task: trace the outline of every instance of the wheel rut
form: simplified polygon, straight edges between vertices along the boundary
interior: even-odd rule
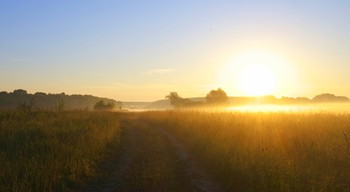
[[[198,164],[194,158],[188,151],[183,144],[176,139],[172,134],[164,129],[159,129],[160,133],[164,135],[170,142],[176,152],[177,156],[179,159],[183,164],[185,173],[187,177],[191,183],[193,190],[193,191],[204,192],[219,192],[221,191],[218,186],[213,180],[207,172],[201,167]]]

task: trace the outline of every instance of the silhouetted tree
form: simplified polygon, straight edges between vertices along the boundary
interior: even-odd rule
[[[225,91],[224,91],[220,88],[216,89],[218,90],[211,90],[206,96],[206,102],[209,104],[223,104],[227,102],[228,101],[228,97]]]
[[[38,96],[46,96],[48,94],[41,92],[37,92],[33,95]]]
[[[106,105],[105,102],[101,100],[102,101],[97,102],[94,106],[93,109],[96,110],[102,111],[111,110],[115,108],[115,103],[111,102],[108,102]]]
[[[93,107],[97,102],[102,100],[106,103],[110,102],[115,103],[116,107],[121,107],[121,102],[116,102],[115,100],[106,98],[96,97],[89,95],[68,95],[64,93],[56,94],[50,93],[36,92],[35,94],[31,94],[26,91],[22,89],[18,89],[8,93],[6,92],[0,92],[0,109],[17,109],[21,108],[23,109],[29,106],[31,102],[32,98],[35,98],[35,109],[48,110],[58,110],[58,106],[60,105],[62,110],[62,99],[64,102],[64,110],[72,110],[79,109],[81,110],[86,108],[93,109]]]
[[[314,97],[313,100],[315,102],[348,102],[349,100],[349,98],[342,96],[337,96],[333,94],[325,93],[326,94],[321,94]]]
[[[170,104],[174,106],[175,107],[189,107],[193,105],[194,103],[194,102],[188,99],[183,98],[179,96],[177,92],[170,92],[170,94],[164,97],[170,100]]]
[[[16,89],[18,90],[14,90],[13,93],[15,95],[27,95],[27,91],[22,89]]]
[[[170,92],[170,94],[164,97],[170,100],[170,104],[175,106],[180,104],[183,99],[183,98],[179,96],[177,92]]]

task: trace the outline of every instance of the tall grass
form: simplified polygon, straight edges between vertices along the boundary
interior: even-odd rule
[[[102,160],[108,144],[119,140],[119,119],[117,114],[113,113],[66,112],[59,113],[55,112],[35,112],[30,114],[26,114],[17,112],[0,112],[0,191],[31,191],[35,192],[40,191],[67,191],[78,188],[92,177],[96,176],[96,164]]]
[[[350,191],[350,114],[306,113],[251,113],[229,112],[217,112],[172,111],[168,112],[148,112],[144,116],[156,125],[169,130],[186,144],[208,169],[218,178],[227,191],[346,191]]]

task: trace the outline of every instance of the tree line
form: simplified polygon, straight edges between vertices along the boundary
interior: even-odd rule
[[[205,102],[192,101],[192,100],[185,98],[180,97],[177,92],[170,92],[170,94],[166,96],[165,97],[165,98],[170,100],[171,105],[178,108],[179,107],[199,107],[205,105],[209,105],[222,106],[227,104],[229,99],[225,91],[220,88],[216,89],[218,90],[212,90],[207,94],[205,98]]]
[[[274,96],[270,95],[255,97],[235,97],[229,98],[224,90],[220,88],[216,90],[212,90],[205,96],[204,101],[196,101],[186,98],[181,97],[177,92],[170,92],[170,94],[164,97],[169,100],[171,105],[175,107],[175,108],[188,107],[214,106],[240,105],[251,104],[277,104],[281,105],[288,104],[299,104],[322,103],[335,103],[350,102],[349,98],[344,96],[337,96],[333,94],[327,93],[317,95],[311,99],[304,97],[287,97],[277,98]]]
[[[56,110],[60,111],[65,110],[105,110],[120,109],[122,106],[122,102],[118,101],[112,99],[97,97],[90,95],[80,95],[78,94],[68,95],[64,93],[55,94],[49,93],[37,92],[33,94],[28,93],[25,89],[18,89],[11,92],[6,92],[4,91],[0,92],[0,109],[5,109],[9,110],[18,109],[25,111],[38,110],[36,109],[45,110]]]

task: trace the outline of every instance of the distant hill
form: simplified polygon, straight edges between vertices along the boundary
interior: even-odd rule
[[[144,108],[147,109],[173,109],[173,106],[171,105],[169,100],[167,99],[162,99],[164,100],[159,100],[151,103],[145,106]]]
[[[266,104],[285,105],[302,104],[323,103],[327,102],[329,103],[350,102],[349,98],[342,96],[336,96],[333,94],[326,93],[315,96],[313,99],[311,99],[304,97],[287,97],[277,98],[271,95],[258,97],[229,97],[228,105],[233,106],[245,105],[256,104]],[[143,109],[173,109],[173,107],[168,99],[164,99],[152,102],[147,105],[143,106]],[[196,102],[201,102],[205,103],[205,97],[196,97],[194,98],[186,98]]]
[[[115,103],[117,107],[121,107],[120,103],[112,99],[97,97],[90,95],[66,95],[65,93],[55,94],[39,92],[32,94],[27,93],[27,90],[19,89],[12,92],[0,92],[0,109],[15,109],[21,104],[26,103],[28,106],[31,102],[34,109],[38,109],[53,110],[57,109],[60,102],[63,102],[64,109],[71,110],[92,110],[94,105],[95,104],[100,101]]]
[[[143,109],[148,105],[152,103],[153,102],[124,102],[123,100],[122,104],[124,109],[131,109],[129,110],[138,109]]]
[[[123,108],[126,109],[134,110],[141,109],[149,110],[154,109],[173,109],[173,107],[168,99],[161,99],[163,100],[159,100],[152,102],[123,102]],[[200,97],[196,98],[191,98],[189,99],[195,101],[204,102],[205,100],[205,98],[201,98]]]
[[[321,94],[316,96],[312,99],[310,99],[306,97],[289,97],[275,98],[277,97],[271,95],[258,97],[230,97],[229,99],[230,105],[235,105],[254,104],[276,104],[280,105],[299,104],[303,104],[320,103],[324,103],[326,102],[331,103],[346,102],[350,102],[349,98],[348,98],[344,96],[335,96],[334,94],[324,93],[326,94]]]
[[[318,95],[313,98],[313,101],[318,102],[349,102],[349,98],[348,98],[344,96],[337,96],[333,94],[326,93],[324,94]]]

